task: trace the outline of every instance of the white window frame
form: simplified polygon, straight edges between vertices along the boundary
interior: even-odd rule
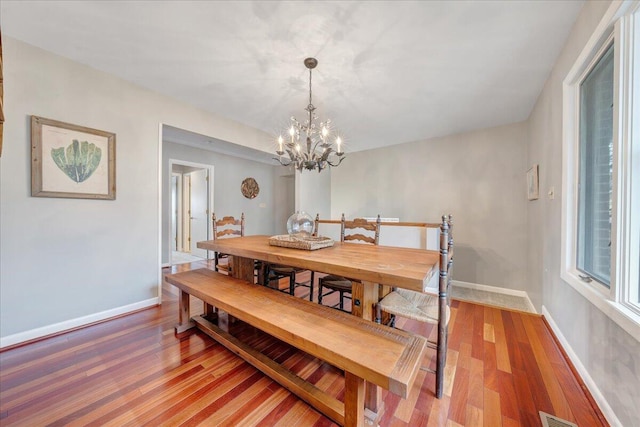
[[[630,302],[638,301],[640,245],[640,200],[632,200],[633,192],[637,193],[640,186],[640,120],[636,116],[640,117],[640,68],[633,68],[634,56],[636,63],[640,57],[640,0],[613,1],[563,83],[563,181],[561,261],[561,278],[575,289],[640,342],[640,304]],[[588,283],[579,277],[584,274],[576,268],[579,158],[580,84],[613,41],[614,45],[614,76],[613,177],[611,248],[611,282],[609,288],[595,280]]]

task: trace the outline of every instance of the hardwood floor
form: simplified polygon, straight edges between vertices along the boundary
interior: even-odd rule
[[[114,425],[192,425],[329,426],[332,422],[200,332],[187,332],[176,338],[173,331],[178,311],[176,297],[166,292],[163,305],[0,353],[0,426]],[[445,392],[443,399],[434,399],[434,375],[421,371],[408,400],[384,392],[385,411],[380,426],[540,426],[540,410],[584,426],[607,425],[575,376],[541,316],[453,301]],[[312,383],[341,399],[344,392],[344,380],[340,371],[242,324],[236,324],[234,332]],[[435,333],[432,327],[399,318],[397,326],[428,336]],[[436,364],[430,352],[425,364]],[[174,267],[176,271],[190,268],[187,264]]]

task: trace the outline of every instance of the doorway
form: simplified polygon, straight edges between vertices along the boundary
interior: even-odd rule
[[[177,160],[170,160],[169,165],[171,176],[171,232],[169,237],[170,257],[170,264],[173,265],[181,263],[197,261],[210,258],[209,251],[197,248],[197,242],[210,239],[211,231],[210,214],[213,210],[213,166]]]

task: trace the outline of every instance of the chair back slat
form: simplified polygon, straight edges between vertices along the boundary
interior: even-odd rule
[[[216,238],[218,238],[230,235],[234,235],[241,236],[242,234],[240,230],[229,229],[225,229],[221,231],[218,231],[216,234]]]
[[[237,220],[232,216],[226,216],[221,219],[217,221],[216,222],[217,226],[234,225],[241,225],[241,220]]]
[[[356,218],[350,221],[346,221],[344,213],[343,212],[341,219],[341,242],[350,241],[359,241],[363,243],[378,245],[379,241],[381,219],[379,214],[377,217],[376,223],[370,222],[363,218]],[[365,235],[360,231],[368,231],[373,233],[373,237]]]
[[[360,233],[355,233],[357,234],[345,235],[343,241],[360,241],[366,243],[372,244],[376,245],[376,241],[374,237],[366,236]]]
[[[373,231],[375,232],[378,227],[377,223],[368,222],[365,218],[356,218],[352,221],[345,221],[345,228],[349,229],[353,229],[360,228],[364,230]]]
[[[222,238],[228,236],[244,236],[245,224],[245,217],[244,213],[241,214],[241,218],[238,220],[231,216],[226,216],[219,220],[217,220],[215,213],[212,214],[213,230],[213,239]]]

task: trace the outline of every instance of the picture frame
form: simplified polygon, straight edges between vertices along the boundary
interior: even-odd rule
[[[32,160],[31,179],[31,195],[35,197],[49,197],[95,199],[116,200],[115,147],[116,137],[115,133],[94,129],[36,116],[31,116],[31,156]]]
[[[528,200],[537,200],[539,197],[539,185],[538,168],[538,164],[534,164],[527,172],[527,196]]]

